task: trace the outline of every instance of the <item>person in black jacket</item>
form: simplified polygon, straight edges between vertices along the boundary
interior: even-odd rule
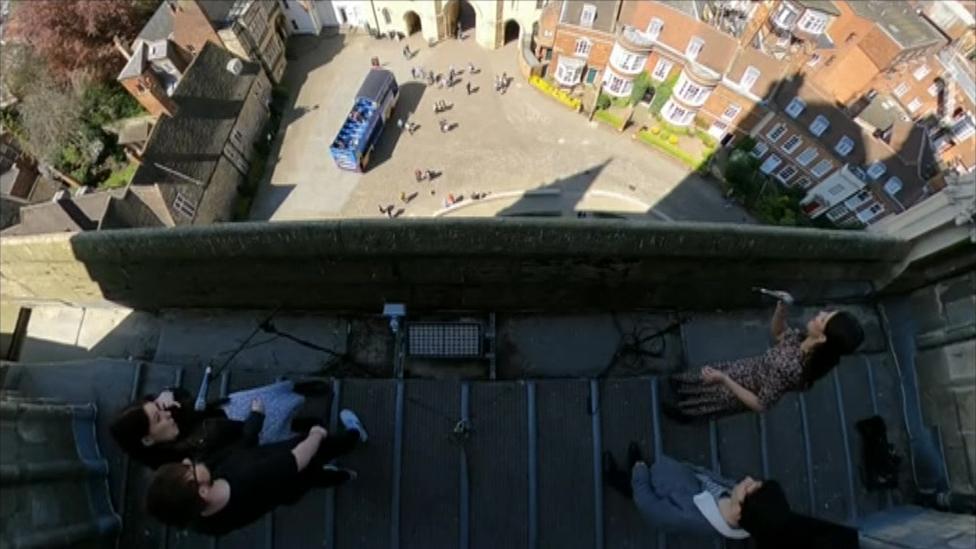
[[[255,399],[262,400],[267,408],[267,419],[258,434],[260,443],[278,442],[292,437],[292,418],[305,403],[304,395],[320,394],[328,390],[321,382],[313,381],[298,382],[281,381],[269,385],[232,393],[226,398],[210,403],[201,411],[195,410],[193,396],[186,390],[179,388],[168,388],[156,395],[149,395],[123,409],[112,421],[110,428],[113,438],[129,456],[153,469],[167,463],[178,462],[186,458],[202,460],[207,456],[241,440],[249,405]],[[306,417],[295,421],[306,423],[305,428],[320,421]]]
[[[311,427],[307,435],[270,445],[257,446],[256,432],[263,417],[256,406],[246,421],[245,436],[222,455],[203,463],[186,460],[161,466],[154,475],[147,490],[146,508],[152,516],[169,525],[187,527],[201,533],[219,536],[248,525],[278,506],[296,503],[310,488],[337,486],[357,477],[356,472],[331,465],[329,461],[352,450],[357,443],[366,441],[367,435],[358,417],[351,410],[343,410],[339,416],[346,430],[336,435],[330,435],[320,426]]]

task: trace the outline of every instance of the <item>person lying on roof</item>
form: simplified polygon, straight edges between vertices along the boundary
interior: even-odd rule
[[[241,442],[219,458],[203,463],[187,460],[162,466],[155,472],[147,490],[146,508],[151,515],[169,525],[188,528],[204,534],[220,536],[248,525],[279,506],[297,503],[311,488],[336,486],[357,478],[355,471],[338,467],[328,462],[350,451],[359,443],[367,441],[367,434],[356,414],[349,410],[344,410],[339,414],[345,430],[337,435],[330,435],[320,426],[313,426],[306,436],[289,439],[275,444],[259,446],[253,430]]]
[[[240,440],[244,434],[245,422],[254,414],[250,410],[251,401],[259,397],[267,408],[258,437],[261,444],[276,442],[292,437],[292,420],[305,427],[320,422],[321,418],[300,416],[299,410],[305,403],[305,396],[328,394],[329,386],[321,381],[292,382],[286,380],[247,390],[230,393],[227,398],[208,403],[202,411],[194,410],[194,399],[188,391],[175,387],[168,388],[155,395],[147,395],[120,411],[111,422],[110,431],[117,444],[132,458],[153,469],[188,458],[200,460]]]

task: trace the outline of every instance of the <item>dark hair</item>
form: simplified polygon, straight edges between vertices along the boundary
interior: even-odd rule
[[[790,523],[793,517],[788,501],[779,483],[773,480],[765,480],[758,489],[745,497],[742,503],[739,524],[742,528],[749,532],[760,546],[765,542],[781,538],[788,533]]]
[[[123,450],[130,454],[143,450],[142,438],[149,434],[149,419],[143,408],[146,400],[141,400],[126,407],[115,417],[110,426],[110,431],[114,439]]]
[[[805,385],[808,389],[818,380],[830,372],[839,361],[841,356],[854,352],[863,341],[864,337],[863,329],[857,319],[852,314],[845,311],[839,311],[828,320],[824,330],[826,340],[814,347],[804,364],[803,375]]]
[[[190,474],[189,465],[181,463],[169,463],[159,467],[152,477],[146,493],[146,508],[149,513],[163,523],[175,526],[185,526],[198,517],[207,504],[199,495],[197,483]]]

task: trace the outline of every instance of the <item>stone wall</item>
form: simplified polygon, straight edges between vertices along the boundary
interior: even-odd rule
[[[938,426],[940,430],[950,489],[963,493],[974,493],[974,472],[976,468],[976,272],[967,274],[915,290],[910,296],[911,306],[917,332],[915,338],[916,347],[915,366],[918,378],[921,408],[925,422]]]
[[[787,287],[808,304],[861,299],[873,293],[877,283],[889,277],[907,251],[907,241],[865,233],[785,229],[759,226],[593,220],[586,222],[540,219],[467,219],[445,223],[441,220],[354,220],[284,223],[240,223],[166,229],[125,230],[3,239],[0,243],[0,271],[3,300],[26,302],[58,301],[79,304],[114,302],[138,309],[210,307],[257,308],[279,305],[286,308],[379,311],[384,301],[404,301],[414,310],[554,311],[623,310],[646,308],[715,309],[759,304],[753,286]]]

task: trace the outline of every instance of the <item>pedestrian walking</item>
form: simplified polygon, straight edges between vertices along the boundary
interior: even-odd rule
[[[397,126],[402,132],[404,128],[404,123],[403,119],[397,119]]]
[[[382,215],[386,213],[386,210],[384,206],[382,205],[378,205],[378,208]]]
[[[424,174],[419,169],[415,169],[415,178],[418,183],[424,180]]]
[[[466,82],[466,87],[467,95],[471,95],[472,91],[472,87],[470,81]]]
[[[462,30],[462,26],[460,22],[458,22],[456,28],[456,36],[458,40],[462,40],[463,38]]]

